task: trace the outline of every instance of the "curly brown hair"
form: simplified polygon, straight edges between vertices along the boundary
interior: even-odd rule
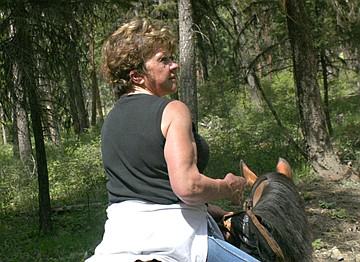
[[[106,81],[115,85],[115,93],[117,97],[122,94],[129,92],[132,87],[132,83],[129,74],[131,70],[137,70],[141,72],[146,73],[144,65],[146,61],[156,54],[160,50],[164,50],[174,55],[177,45],[177,40],[175,36],[165,24],[157,20],[139,19],[135,19],[123,25],[112,34],[105,43],[103,47],[103,63],[101,68],[104,77]]]

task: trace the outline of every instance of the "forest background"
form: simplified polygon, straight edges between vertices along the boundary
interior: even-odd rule
[[[223,177],[228,171],[239,175],[239,160],[243,159],[258,174],[273,171],[279,156],[288,159],[295,172],[295,179],[308,205],[307,210],[314,228],[324,219],[329,223],[327,228],[315,228],[313,247],[317,251],[338,245],[340,241],[349,238],[356,241],[340,250],[348,261],[357,261],[356,253],[360,253],[359,207],[360,109],[360,2],[355,0],[302,0],[268,1],[246,0],[204,0],[102,1],[94,0],[82,1],[0,0],[0,110],[2,142],[0,146],[0,261],[80,261],[90,255],[102,236],[107,200],[100,148],[100,130],[105,117],[115,102],[112,87],[104,82],[99,71],[102,43],[119,25],[135,17],[162,19],[179,35],[179,53],[174,57],[180,64],[179,81],[180,91],[174,97],[188,104],[200,132],[210,144],[211,158],[206,174],[215,178]],[[348,234],[341,239],[330,240],[329,236],[340,232]],[[341,221],[351,228],[350,232],[335,226]],[[219,202],[226,208],[233,208],[225,202]],[[332,185],[341,190],[335,194],[335,188],[323,185]],[[340,203],[341,195],[349,204]],[[342,195],[344,190],[353,195]]]

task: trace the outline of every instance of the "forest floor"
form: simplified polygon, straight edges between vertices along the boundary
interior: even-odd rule
[[[309,183],[302,183],[298,185],[300,191],[301,191],[306,202],[306,208],[310,224],[312,228],[314,253],[314,261],[318,261],[322,262],[329,261],[339,261],[360,262],[360,182],[358,177],[355,176],[339,181],[331,181],[319,178]]]

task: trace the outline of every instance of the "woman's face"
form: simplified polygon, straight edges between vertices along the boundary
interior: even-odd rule
[[[146,88],[152,93],[157,96],[161,97],[166,95],[175,93],[177,89],[176,82],[176,69],[179,67],[178,64],[173,61],[170,54],[163,51],[158,51],[153,57],[146,61],[145,65],[146,71],[144,78],[145,81],[144,86]]]

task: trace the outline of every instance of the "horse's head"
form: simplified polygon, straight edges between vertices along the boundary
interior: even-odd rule
[[[310,235],[303,202],[292,180],[292,171],[288,162],[284,159],[280,158],[276,167],[276,172],[269,173],[258,177],[255,173],[248,168],[242,160],[241,163],[241,172],[251,190],[244,206],[244,210],[238,212],[233,215],[231,219],[226,220],[225,227],[229,228],[231,235],[231,242],[248,253],[256,257],[262,261],[309,261],[311,256]]]
[[[258,179],[258,177],[254,172],[249,169],[245,163],[241,160],[240,163],[240,167],[242,175],[243,175],[247,182],[247,186],[252,189],[254,185]],[[267,185],[270,182],[266,179],[264,179],[258,184],[257,184],[252,193],[252,205],[255,206],[259,200],[262,195],[264,189]],[[285,159],[279,158],[279,160],[276,169],[277,173],[282,174],[291,179],[292,179],[293,174],[291,168],[289,164]]]
[[[246,180],[249,187],[252,187],[258,178],[258,176],[247,167],[245,163],[241,160],[240,163],[240,165],[242,173]],[[285,159],[281,158],[280,157],[276,168],[276,170],[277,172],[286,176],[291,179],[292,179],[293,174],[291,168],[289,164]]]

